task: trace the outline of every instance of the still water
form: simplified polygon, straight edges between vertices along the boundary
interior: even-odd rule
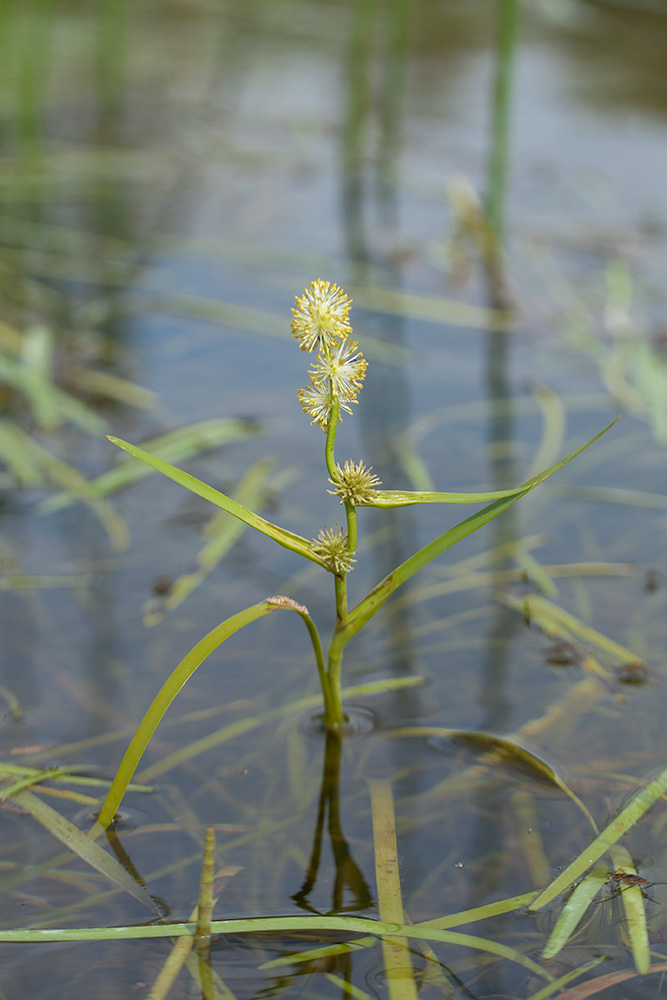
[[[366,461],[388,489],[492,490],[525,481],[624,413],[610,433],[554,479],[415,578],[349,647],[344,667],[347,685],[412,675],[423,685],[357,700],[363,731],[324,764],[324,740],[293,702],[318,690],[304,630],[295,617],[274,614],[232,638],[184,688],[141,762],[139,776],[158,792],[128,794],[119,850],[173,920],[187,920],[197,899],[204,826],[214,825],[222,882],[215,917],[347,912],[377,917],[369,779],[388,779],[393,792],[405,920],[427,920],[541,887],[587,845],[592,832],[569,799],[534,773],[503,764],[476,772],[476,748],[432,731],[441,728],[514,736],[573,787],[601,826],[665,763],[667,366],[664,274],[667,263],[667,18],[661,4],[542,0],[517,11],[517,48],[504,54],[505,104],[498,94],[497,24],[502,6],[485,0],[392,2],[112,0],[103,5],[6,2],[3,8],[0,176],[0,325],[5,419],[89,479],[117,461],[107,432],[137,443],[202,420],[235,419],[231,440],[175,462],[229,494],[250,469],[260,469],[262,514],[307,538],[342,519],[325,472],[322,433],[298,408],[308,364],[288,332],[294,298],[316,277],[340,283],[354,300],[350,321],[370,366],[359,404],[340,426],[336,458]],[[220,620],[276,592],[304,602],[325,636],[333,624],[333,590],[327,576],[247,529],[183,602],[170,608],[173,581],[197,571],[212,507],[154,475],[113,494],[106,529],[89,504],[42,510],[61,482],[51,466],[46,487],[9,465],[2,479],[2,759],[26,765],[77,765],[84,773],[111,777],[151,698],[182,656]],[[142,924],[148,912],[63,849],[32,817],[0,812],[1,927]],[[1,996],[116,998],[147,995],[169,952],[167,941],[2,946]],[[317,943],[282,935],[214,940],[213,968],[236,998],[390,996],[380,946],[321,963],[261,971],[261,963]],[[430,964],[419,947],[412,957],[420,996],[529,998],[545,984],[534,972],[496,955],[440,942]],[[353,602],[424,543],[470,512],[470,508],[436,507],[360,512],[360,546],[350,585]],[[601,904],[582,936],[547,967],[554,977],[605,953],[604,973],[634,969],[614,902]],[[559,905],[550,914],[514,912],[463,928],[538,959]],[[56,339],[46,373],[85,408],[40,412],[41,383],[13,377],[18,330],[25,369],[45,327]],[[623,841],[651,881],[667,880],[662,806]],[[577,618],[581,630],[543,630],[525,595],[538,595]],[[664,962],[664,889],[656,884],[647,910],[656,966]],[[661,996],[662,979],[651,974],[605,989],[608,997]],[[503,228],[505,256],[490,263],[482,205],[486,198]],[[47,800],[85,829],[94,805]],[[233,738],[222,728],[282,707],[285,712]],[[168,995],[202,995],[185,970]],[[99,382],[90,371],[128,380],[148,393]],[[597,680],[581,666],[592,651],[604,670]],[[168,756],[218,732],[177,762]],[[561,633],[573,646],[553,650]]]

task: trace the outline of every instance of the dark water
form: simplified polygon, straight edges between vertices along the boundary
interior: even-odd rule
[[[561,703],[569,706],[551,723],[523,729],[526,744],[573,785],[601,825],[664,763],[667,383],[665,343],[667,20],[659,5],[550,1],[523,11],[507,131],[509,170],[504,190],[506,298],[514,309],[504,334],[487,306],[498,298],[471,231],[463,232],[451,199],[489,191],[496,4],[487,3],[155,2],[3,6],[0,193],[2,322],[22,332],[44,323],[57,335],[56,375],[77,393],[77,364],[120,375],[156,393],[153,411],[82,395],[106,423],[104,429],[40,428],[21,391],[3,393],[7,417],[89,478],[116,460],[104,431],[136,442],[200,419],[243,418],[259,433],[191,459],[187,470],[229,493],[255,461],[273,458],[265,516],[309,538],[340,517],[323,467],[323,434],[302,415],[295,396],[307,367],[289,333],[290,307],[314,277],[339,282],[355,300],[351,323],[371,366],[356,412],[340,428],[336,456],[370,463],[388,488],[491,489],[526,479],[541,441],[540,468],[573,449],[623,411],[623,419],[600,443],[507,515],[436,562],[348,648],[346,683],[416,674],[424,686],[360,701],[375,716],[371,735],[348,741],[326,789],[332,822],[324,826],[319,870],[307,877],[322,786],[323,741],[289,705],[317,686],[301,624],[276,614],[231,639],[185,687],[140,764],[160,793],[128,796],[129,828],[118,835],[134,866],[175,919],[186,919],[196,902],[204,825],[216,826],[218,868],[235,868],[215,910],[217,917],[341,911],[377,915],[368,778],[391,778],[395,800],[404,906],[414,922],[532,890],[585,847],[591,832],[567,798],[529,774],[504,765],[473,781],[471,751],[443,738],[399,738],[391,731],[408,724],[514,734]],[[162,608],[154,583],[195,570],[209,507],[173,484],[148,478],[111,499],[132,533],[129,548],[116,552],[91,510],[82,504],[41,517],[36,505],[55,490],[20,487],[3,472],[2,686],[22,705],[22,719],[3,716],[0,745],[8,762],[97,766],[110,777],[154,692],[189,648],[221,619],[275,592],[305,602],[326,636],[333,614],[330,580],[247,531],[202,586],[152,628],[143,617]],[[82,926],[142,922],[145,911],[119,893],[91,900],[108,885],[77,860],[49,867],[62,848],[27,816],[2,812],[2,926]],[[3,946],[2,996],[128,997],[147,993],[169,951],[165,942]],[[545,633],[521,614],[522,579],[469,573],[515,569],[522,561],[487,553],[516,539],[544,566],[580,564],[558,576],[552,601],[649,664],[645,684],[625,685],[615,672],[625,657],[595,649],[610,679],[589,681],[579,662],[555,665]],[[340,996],[328,970],[370,996],[388,996],[379,946],[317,969],[259,972],[258,965],[304,942],[240,936],[214,947],[214,968],[236,996]],[[360,553],[350,584],[355,601],[390,569],[469,510],[437,507],[360,514]],[[420,988],[423,996],[531,996],[544,984],[520,966],[460,947],[438,944],[446,979]],[[550,968],[555,976],[605,951],[605,972],[633,965],[607,903],[581,941]],[[464,928],[538,957],[552,917],[511,915]],[[231,723],[283,706],[284,715],[162,771],[165,756]],[[625,841],[640,865],[667,870],[661,805]],[[656,996],[657,977],[639,977],[607,996]],[[14,588],[17,574],[65,575],[67,586]],[[662,888],[649,912],[656,955],[663,951]],[[85,826],[86,806],[48,800]],[[170,996],[198,995],[185,971]]]

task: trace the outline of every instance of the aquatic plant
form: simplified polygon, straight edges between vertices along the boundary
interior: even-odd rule
[[[346,721],[342,697],[342,664],[345,647],[407,580],[453,545],[485,525],[573,459],[605,432],[608,427],[552,466],[515,488],[500,491],[479,493],[383,490],[370,465],[349,459],[340,464],[335,457],[336,433],[344,412],[350,415],[363,385],[367,363],[356,342],[351,340],[352,328],[349,321],[351,301],[338,285],[317,279],[296,299],[291,328],[302,351],[316,355],[309,372],[309,384],[297,394],[303,410],[325,433],[325,461],[331,486],[330,493],[338,497],[344,510],[345,526],[326,526],[311,540],[270,522],[233,499],[152,454],[113,436],[109,439],[130,454],[269,537],[282,546],[321,566],[333,576],[336,616],[336,624],[325,654],[318,630],[306,607],[283,595],[271,597],[226,619],[195,645],[163,684],[135,733],[100,812],[97,829],[110,825],[126,788],[155,729],[178,692],[206,657],[233,633],[276,609],[295,611],[303,620],[310,636],[323,697],[322,728],[331,732],[344,733]],[[357,507],[388,509],[428,503],[481,503],[487,506],[448,529],[396,567],[351,608],[348,601],[348,580],[357,554]],[[418,678],[398,679],[392,686],[418,682]]]

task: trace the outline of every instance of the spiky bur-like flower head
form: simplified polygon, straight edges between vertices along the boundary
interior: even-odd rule
[[[328,385],[319,385],[311,383],[308,387],[298,390],[298,397],[304,411],[312,418],[311,423],[316,423],[326,431],[335,396]],[[341,401],[340,408],[351,414],[353,410],[345,403]]]
[[[332,409],[337,400],[340,414],[344,411],[351,414],[350,403],[357,401],[357,395],[366,373],[367,363],[355,342],[349,340],[348,336],[352,331],[348,318],[351,301],[337,285],[319,280],[312,282],[301,298],[296,298],[297,309],[293,310],[292,332],[303,350],[319,351],[309,373],[310,384],[297,393],[303,409],[323,430],[327,430]]]
[[[313,540],[312,545],[314,553],[326,561],[330,570],[339,575],[348,574],[352,569],[352,563],[354,562],[353,553],[347,549],[347,537],[341,528],[336,526],[332,528],[325,528],[319,532],[317,538]]]
[[[376,476],[372,474],[372,467],[367,468],[363,462],[354,463],[347,460],[342,468],[339,464],[336,466],[337,474],[336,480],[330,480],[336,489],[327,492],[341,497],[341,504],[346,501],[355,505],[360,505],[371,502],[374,491],[381,484],[381,480]]]
[[[352,331],[348,319],[351,301],[340,287],[331,283],[318,279],[312,282],[301,297],[296,297],[296,309],[292,309],[293,317],[291,328],[293,334],[303,351],[325,350],[336,341],[345,339]]]
[[[364,379],[367,367],[367,363],[355,342],[345,340],[326,351],[319,354],[309,374],[312,384],[330,384],[332,392],[343,401],[356,401],[356,397]]]

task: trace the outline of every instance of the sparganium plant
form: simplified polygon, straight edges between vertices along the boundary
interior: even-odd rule
[[[279,609],[291,610],[302,618],[310,636],[323,696],[322,726],[331,732],[345,732],[341,677],[344,648],[400,586],[447,549],[480,528],[567,464],[604,433],[612,424],[548,469],[513,489],[482,493],[464,493],[381,490],[381,482],[363,462],[346,460],[342,466],[335,459],[336,430],[343,413],[352,414],[368,365],[356,342],[351,340],[352,328],[348,319],[352,302],[339,286],[317,279],[296,300],[291,327],[302,351],[317,354],[309,372],[309,384],[297,394],[303,410],[325,433],[325,463],[333,493],[344,507],[346,527],[324,527],[313,541],[270,522],[224,494],[140,448],[112,437],[111,441],[135,457],[269,537],[282,546],[321,566],[334,576],[336,623],[325,655],[318,631],[306,607],[285,596],[271,597],[226,619],[195,645],[167,679],[144,716],[119,767],[100,814],[96,830],[109,825],[150,738],[177,693],[206,657],[233,633],[261,617]],[[445,531],[398,566],[350,609],[346,583],[357,554],[357,507],[395,508],[423,503],[486,503],[484,507]]]

